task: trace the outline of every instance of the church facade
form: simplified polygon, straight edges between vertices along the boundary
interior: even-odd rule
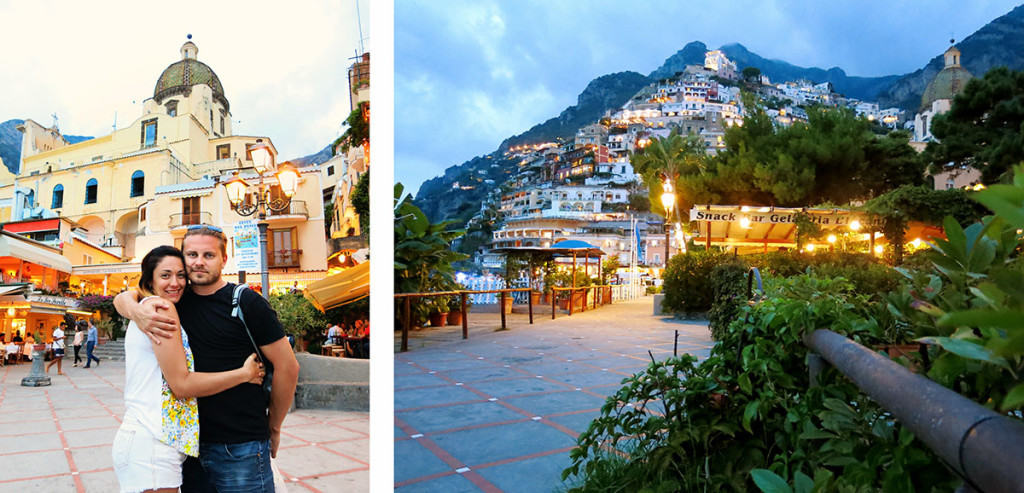
[[[235,170],[252,166],[249,150],[258,143],[266,144],[275,158],[278,152],[269,136],[234,135],[230,104],[217,73],[198,59],[198,47],[190,39],[180,47],[180,60],[170,64],[158,77],[152,96],[144,101],[142,114],[128,126],[89,140],[70,145],[56,128],[47,128],[30,119],[18,128],[22,133],[22,158],[17,176],[0,179],[0,222],[62,217],[75,223],[74,232],[131,263],[138,262],[150,248],[163,244],[179,245],[186,229],[191,224],[211,224],[222,228],[230,236],[236,222],[256,218],[239,216],[230,208],[223,185]],[[296,280],[311,279],[326,273],[326,246],[322,191],[318,166],[299,168],[300,179],[289,209],[269,215],[270,262],[272,277],[289,286]],[[251,169],[240,176],[252,185],[259,179]],[[264,179],[274,193],[281,192],[275,178]],[[75,262],[78,270],[87,278],[89,269]],[[231,261],[225,269],[226,274],[237,271]]]

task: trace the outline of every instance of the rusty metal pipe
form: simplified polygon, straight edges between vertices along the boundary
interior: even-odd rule
[[[820,329],[804,336],[804,343],[838,369],[881,406],[890,412],[944,461],[956,470],[969,484],[986,493],[1009,492],[1024,492],[1024,422],[994,412],[920,375],[915,374],[889,359],[835,332]]]

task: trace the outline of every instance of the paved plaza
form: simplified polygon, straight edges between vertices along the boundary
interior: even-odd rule
[[[124,361],[108,361],[96,368],[88,369],[65,366],[63,376],[56,375],[56,367],[51,368],[52,386],[35,388],[20,386],[21,379],[29,373],[31,364],[8,365],[0,370],[0,492],[118,492],[117,481],[112,468],[111,445],[123,414]],[[277,464],[291,491],[336,492],[364,492],[369,490],[369,413],[310,410],[295,410],[285,419]]]
[[[619,388],[621,380],[646,367],[650,360],[649,349],[657,360],[672,355],[674,331],[679,330],[679,351],[707,358],[712,344],[706,322],[683,322],[652,315],[652,297],[646,297],[556,319],[537,318],[534,325],[516,324],[508,331],[476,330],[466,340],[456,339],[425,346],[410,344],[418,349],[395,355],[395,484],[397,492],[543,492],[564,489],[560,472],[569,465],[568,455],[577,437],[598,413],[607,396]]]

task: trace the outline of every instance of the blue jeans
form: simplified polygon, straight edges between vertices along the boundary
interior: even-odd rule
[[[274,493],[273,475],[270,464],[270,440],[262,440],[233,444],[221,444],[201,442],[199,459],[188,457],[183,465],[183,482],[181,488],[181,493],[236,493],[251,492]]]
[[[93,352],[96,342],[88,342],[86,347],[87,353],[86,363],[85,367],[88,368],[90,367],[92,360],[96,360],[98,365],[100,361],[99,357],[94,357]]]

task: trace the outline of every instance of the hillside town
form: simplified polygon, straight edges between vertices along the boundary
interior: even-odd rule
[[[831,84],[805,80],[772,81],[755,68],[740,70],[721,50],[707,50],[704,65],[688,65],[684,71],[643,88],[618,109],[610,110],[598,121],[578,129],[573,139],[513,146],[503,154],[519,165],[503,184],[491,179],[452,183],[453,188],[471,189],[479,185],[495,186],[466,226],[469,231],[487,223],[493,226],[490,241],[473,252],[475,267],[486,272],[500,271],[504,264],[502,249],[521,247],[548,247],[566,240],[579,240],[599,248],[622,265],[630,265],[632,255],[645,272],[657,277],[669,257],[680,251],[686,241],[707,242],[709,229],[683,233],[667,225],[663,215],[651,213],[646,188],[629,157],[655,139],[668,137],[672,132],[697,137],[711,156],[723,148],[726,129],[742,124],[750,109],[741,94],[749,92],[779,127],[808,122],[807,107],[847,108],[885,131],[902,129],[912,133],[910,145],[920,152],[932,138],[928,124],[935,115],[948,111],[953,97],[972,76],[961,66],[959,50],[953,45],[944,55],[945,67],[928,86],[916,115],[895,107],[881,108],[874,102],[849,98],[835,92]],[[927,178],[936,190],[968,187],[978,182],[979,173],[970,169],[941,172]],[[791,237],[770,243],[773,248],[792,248],[796,241]],[[736,242],[721,235],[707,244],[727,246]],[[766,233],[764,247],[769,248],[769,237]]]

